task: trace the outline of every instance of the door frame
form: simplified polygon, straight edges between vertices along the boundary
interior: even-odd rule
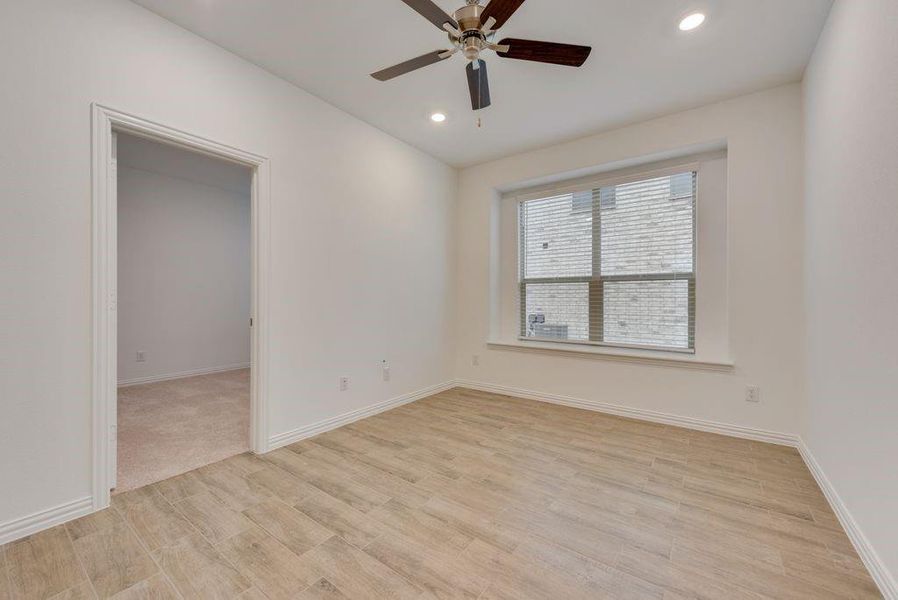
[[[252,171],[251,204],[252,235],[251,348],[251,389],[250,448],[256,454],[268,451],[268,287],[270,264],[270,162],[266,157],[93,102],[91,106],[92,116],[92,374],[92,498],[94,511],[110,505],[110,485],[115,479],[117,427],[115,416],[117,412],[117,169],[115,153],[115,133],[122,132],[218,158],[249,167]]]

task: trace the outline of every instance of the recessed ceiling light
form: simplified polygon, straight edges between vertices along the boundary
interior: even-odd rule
[[[433,122],[440,123],[445,121],[446,120],[446,116],[444,113],[436,112],[430,116],[430,118]]]
[[[702,25],[706,18],[704,14],[699,12],[697,12],[689,15],[682,19],[679,24],[679,29],[682,31],[690,31]]]

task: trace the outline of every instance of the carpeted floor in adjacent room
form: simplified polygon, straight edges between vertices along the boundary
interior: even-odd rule
[[[249,447],[250,395],[250,369],[237,370],[122,388],[118,389],[118,438],[117,493],[130,490],[174,476],[246,451]]]

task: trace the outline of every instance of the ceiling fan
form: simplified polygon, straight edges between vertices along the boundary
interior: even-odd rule
[[[524,0],[491,0],[485,7],[480,5],[478,0],[466,0],[467,4],[449,16],[431,0],[401,0],[440,29],[447,31],[452,48],[441,50],[436,50],[371,74],[376,80],[385,81],[446,59],[461,51],[468,61],[466,68],[468,85],[473,110],[478,110],[491,105],[486,63],[480,57],[481,52],[492,49],[500,57],[579,67],[585,62],[592,47],[512,38],[505,38],[497,43],[492,42],[496,32],[513,14],[523,4]]]

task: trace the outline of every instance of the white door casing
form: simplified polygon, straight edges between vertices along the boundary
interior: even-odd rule
[[[116,215],[117,193],[116,132],[124,132],[244,165],[252,168],[251,207],[252,221],[251,382],[250,448],[255,453],[265,453],[268,448],[267,392],[268,288],[270,258],[270,163],[266,157],[94,103],[92,107],[92,313],[92,497],[94,511],[109,507],[111,489],[116,484],[117,404],[117,281],[116,248],[117,219]]]

